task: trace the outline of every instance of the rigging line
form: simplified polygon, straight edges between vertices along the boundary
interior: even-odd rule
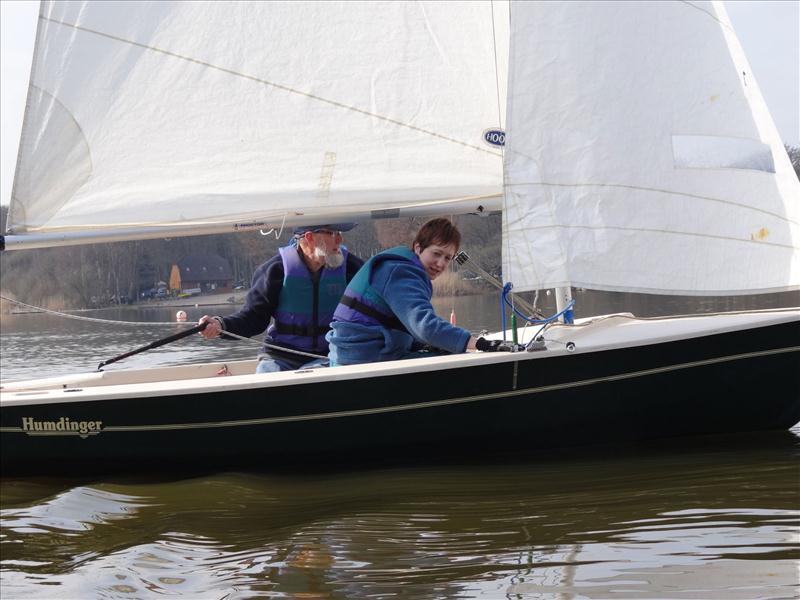
[[[284,353],[288,353],[317,359],[324,358],[328,356],[311,353],[287,347],[277,345],[264,341],[253,340],[252,338],[247,337],[232,333],[222,328],[220,336],[228,336],[243,341],[251,342],[269,349],[272,349]]]
[[[678,0],[683,4],[688,6],[709,16],[718,23],[729,31],[735,34],[735,32],[730,25],[722,21],[714,14],[705,9],[700,7],[693,3],[686,0]]]
[[[286,220],[287,214],[288,213],[284,213],[280,228],[276,234],[275,232],[275,226],[267,231],[266,232],[260,229],[259,230],[260,235],[267,236],[274,233],[276,240],[279,240],[283,232]]]
[[[615,319],[624,319],[636,321],[662,321],[684,319],[702,318],[720,316],[761,314],[772,313],[789,313],[798,311],[797,307],[777,307],[775,308],[755,309],[751,310],[745,309],[733,311],[693,313],[676,315],[668,315],[644,317],[640,316],[636,316],[629,313],[619,313],[588,318],[584,321],[579,323],[577,322],[567,326],[570,330],[589,326],[606,320]],[[557,322],[554,326],[561,326]]]
[[[792,245],[751,239],[736,238],[727,236],[681,231],[672,231],[660,229],[628,227],[608,226],[570,225],[558,224],[527,227],[518,231],[548,230],[549,229],[580,229],[592,231],[615,231],[638,232],[695,237],[713,239],[743,243],[750,243],[760,245],[767,245],[794,251],[800,248]],[[509,232],[515,231],[513,228],[509,228]]]
[[[30,304],[0,295],[0,299],[41,312],[71,319],[91,322],[132,326],[177,326],[184,327],[188,325],[193,325],[188,323],[170,322],[145,322],[102,319],[81,316],[48,309]]]
[[[193,327],[196,325],[191,323],[169,322],[143,322],[125,321],[85,317],[43,308],[32,305],[0,295],[0,299],[4,300],[45,313],[76,320],[107,324],[134,326],[173,326],[185,327],[189,326]],[[284,352],[315,358],[325,358],[321,355],[305,352],[264,342],[223,330],[224,335],[240,340],[249,342],[256,345]]]
[[[496,92],[497,100],[498,126],[502,129],[506,129],[502,119],[502,113],[500,89],[499,74],[499,69],[497,51],[497,38],[494,13],[494,1],[490,0],[490,5],[492,29],[492,33],[495,73]],[[505,170],[505,143],[500,149],[502,160],[502,173],[503,195],[505,201],[505,187],[506,183]],[[509,266],[511,262],[511,247],[510,236],[502,236],[506,244],[506,254],[509,258]],[[510,19],[511,6],[509,2],[509,30],[511,26]],[[505,274],[509,281],[512,278],[510,272]],[[503,317],[505,314],[505,308],[503,307]],[[515,299],[512,295],[512,304]]]
[[[498,125],[501,129],[504,128],[504,124],[502,120],[502,115],[500,94],[499,71],[497,52],[497,39],[495,27],[494,8],[494,0],[490,0],[490,6],[491,14],[493,47],[496,85],[497,106],[498,116]],[[501,156],[503,156],[503,147],[500,148]]]
[[[377,119],[452,143],[495,156],[502,157],[497,152],[431,131],[390,117],[365,110],[294,88],[230,69],[187,56],[89,28],[57,19],[41,16],[41,19],[109,39],[145,49],[212,69],[237,77],[252,81],[340,108]]]
[[[664,189],[624,184],[604,183],[562,183],[540,182],[519,182],[505,184],[509,187],[536,186],[572,188],[583,187],[599,187],[616,188],[661,193],[672,195],[709,201],[754,211],[767,215],[794,225],[800,225],[800,223],[786,216],[748,205],[728,200],[695,194]]]
[[[168,326],[175,327],[176,325],[182,328],[196,325],[191,323],[171,322],[150,322],[128,321],[115,320],[86,317],[52,310],[25,303],[21,301],[9,298],[0,294],[0,299],[41,312],[70,319],[105,324],[132,326]],[[223,331],[224,335],[244,341],[247,341],[259,346],[265,345],[266,347],[273,348],[283,351],[319,358],[320,356],[273,345],[229,332]]]
[[[514,156],[522,157],[539,167],[541,162],[530,155],[513,148],[507,148],[505,144],[500,150],[503,157],[502,172],[503,198],[502,222],[503,232],[502,237],[506,245],[506,256],[509,258],[505,261],[503,273],[506,281],[512,281],[514,277],[512,270],[514,263],[512,252],[511,238],[508,234],[512,231],[511,222],[511,210],[527,212],[516,197],[510,198],[514,184],[510,183],[505,168],[506,164],[504,159],[507,152]],[[542,281],[537,263],[532,258],[535,253],[529,236],[523,235],[521,240],[524,244],[524,248],[528,257],[527,268],[531,270],[536,281]],[[513,8],[510,1],[508,6],[509,32],[508,63],[512,63],[512,13]],[[514,97],[513,90],[507,88],[507,112],[511,112],[510,106]],[[557,239],[558,247],[561,257],[565,258],[567,254],[563,240]],[[552,201],[548,201],[546,205],[551,218],[556,219]],[[538,297],[538,289],[534,300],[534,313]],[[506,78],[511,79],[510,71]]]

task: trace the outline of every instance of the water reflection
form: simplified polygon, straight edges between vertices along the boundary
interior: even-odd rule
[[[23,379],[94,371],[100,362],[185,329],[187,325],[150,325],[132,326],[76,321],[46,314],[2,315],[2,334],[0,338],[0,367],[3,379]],[[140,354],[106,368],[112,370],[181,365],[220,360],[229,361],[255,358],[258,348],[257,341],[204,341],[198,334]],[[152,309],[130,309],[83,311],[81,315],[99,319],[146,323],[168,323],[175,320],[174,310],[170,308]],[[188,309],[190,325],[215,307]]]
[[[113,493],[98,488],[79,486],[65,491],[50,499],[45,499],[30,507],[16,509],[10,508],[3,512],[3,527],[15,532],[22,533],[46,533],[52,531],[78,532],[94,530],[98,525],[104,525],[123,518],[131,518],[137,508],[144,505],[136,503],[136,497]],[[31,528],[31,522],[44,529]],[[21,485],[18,481],[7,485]],[[8,488],[4,488],[4,493],[9,493]]]
[[[151,597],[172,592],[193,598],[301,597],[306,598],[566,598],[614,596],[636,598],[738,598],[793,597],[797,589],[796,562],[800,555],[797,539],[799,429],[793,433],[738,438],[734,443],[696,442],[696,446],[647,445],[635,456],[546,456],[535,462],[333,473],[259,474],[228,473],[187,480],[124,479],[98,482],[20,480],[4,482],[1,510],[3,590],[10,597]]]

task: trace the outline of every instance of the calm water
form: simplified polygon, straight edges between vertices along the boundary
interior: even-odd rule
[[[3,479],[0,500],[0,597],[5,598],[153,598],[172,594],[188,598],[479,598],[546,599],[579,598],[797,598],[800,592],[800,426],[791,431],[755,436],[685,440],[623,448],[544,453],[520,459],[491,457],[482,465],[433,465],[344,472],[287,472],[268,468],[264,473],[212,473],[188,479],[176,474],[94,480],[54,479]],[[52,375],[93,369],[101,360],[171,333],[172,327],[129,328],[75,322],[42,315],[2,316],[2,378],[40,376],[43,363]],[[253,357],[256,347],[241,343],[204,342],[199,336],[126,360],[125,367],[177,364],[192,361]],[[473,330],[498,328],[497,297],[455,299],[459,322]],[[169,321],[175,308],[81,313],[111,319]],[[449,314],[453,300],[439,303],[440,314]],[[192,321],[212,309],[189,309]]]

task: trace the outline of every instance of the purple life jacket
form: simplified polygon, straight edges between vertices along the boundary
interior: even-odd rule
[[[314,282],[312,274],[299,254],[300,250],[295,246],[287,246],[279,249],[284,271],[283,285],[279,298],[279,302],[267,334],[277,344],[312,352],[327,353],[328,347],[325,335],[329,330],[334,311],[346,287],[346,276],[347,250],[342,248],[344,260],[341,266],[334,269],[323,267],[319,272],[319,278]]]

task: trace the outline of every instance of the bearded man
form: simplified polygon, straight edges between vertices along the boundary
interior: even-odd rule
[[[204,315],[198,323],[209,322],[202,334],[207,340],[229,333],[249,338],[266,330],[265,344],[259,355],[258,373],[294,370],[307,366],[317,366],[323,362],[307,355],[328,355],[328,344],[324,337],[329,330],[332,317],[346,286],[363,264],[362,260],[341,247],[342,233],[355,227],[354,223],[338,223],[295,228],[291,244],[279,249],[279,253],[257,268],[243,308],[234,314],[225,317]]]

